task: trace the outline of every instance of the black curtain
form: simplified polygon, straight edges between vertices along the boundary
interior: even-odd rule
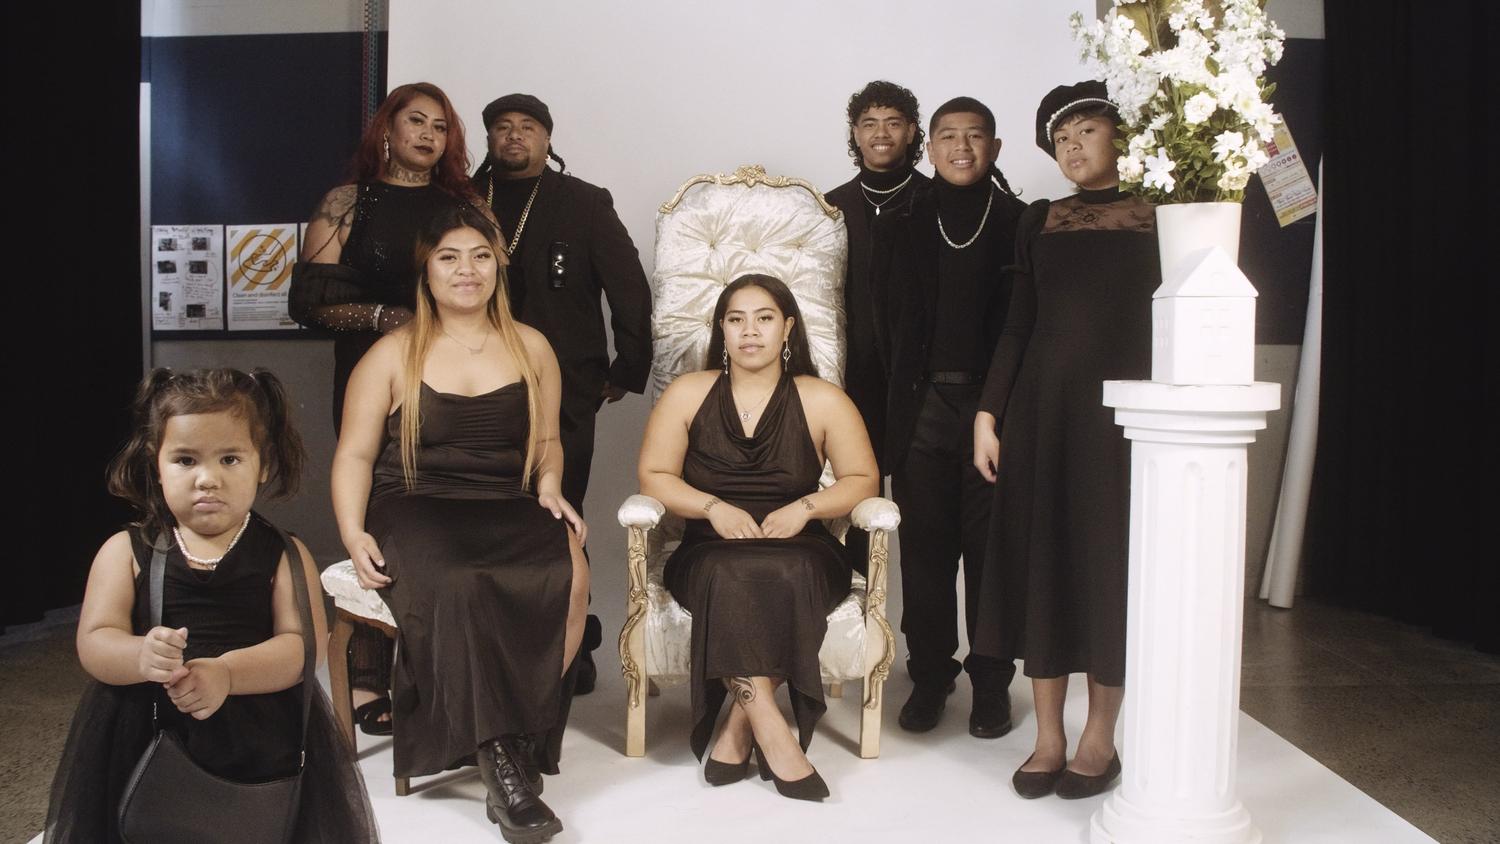
[[[1439,636],[1470,641],[1486,652],[1500,653],[1500,566],[1493,526],[1500,518],[1494,445],[1496,396],[1496,276],[1493,244],[1492,164],[1500,147],[1488,133],[1495,96],[1482,40],[1492,32],[1480,3],[1409,3],[1404,0],[1328,0],[1325,7],[1329,89],[1325,171],[1323,364],[1320,427],[1306,557],[1308,591],[1316,597],[1430,627]]]
[[[139,179],[140,7],[138,1],[93,4],[85,14],[71,3],[29,4],[7,37],[10,114],[5,144],[12,220],[7,240],[7,307],[5,311],[7,436],[5,585],[0,590],[0,629],[41,619],[45,610],[79,603],[92,556],[129,513],[104,492],[104,465],[127,436],[129,399],[141,373]]]

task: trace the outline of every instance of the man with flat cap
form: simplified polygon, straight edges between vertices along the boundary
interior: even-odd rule
[[[565,173],[563,159],[550,146],[554,121],[546,104],[531,94],[508,94],[489,103],[481,113],[488,137],[488,154],[472,178],[476,191],[486,199],[500,225],[502,244],[510,259],[508,292],[514,316],[544,333],[557,356],[563,380],[560,420],[564,465],[562,489],[565,498],[582,513],[594,446],[595,414],[601,405],[644,390],[651,358],[650,314],[652,297],[635,246],[614,209],[609,192]],[[598,617],[588,617],[576,693],[591,691],[596,673],[590,652],[600,646],[601,632]],[[610,360],[600,294],[607,298],[614,341],[614,360]],[[549,158],[559,162],[557,171],[546,167]]]

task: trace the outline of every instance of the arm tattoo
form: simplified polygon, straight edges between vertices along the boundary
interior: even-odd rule
[[[331,226],[338,227],[349,224],[347,218],[355,203],[357,189],[356,185],[351,184],[338,187],[329,192],[320,206],[313,214],[312,222],[324,221]]]
[[[737,703],[746,707],[756,699],[756,691],[750,679],[746,677],[730,677],[723,679],[725,686],[733,695]]]

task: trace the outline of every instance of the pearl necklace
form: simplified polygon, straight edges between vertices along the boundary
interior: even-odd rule
[[[987,203],[979,225],[974,234],[970,239],[962,244],[957,244],[947,235],[942,222],[940,212],[937,216],[938,227],[941,235],[949,247],[958,250],[967,248],[977,241],[980,234],[984,229],[992,206],[994,191],[992,186],[987,198]]]
[[[245,517],[239,529],[225,550],[224,554],[214,558],[200,558],[195,556],[188,551],[178,526],[173,526],[173,534],[179,549],[188,561],[204,567],[210,571],[214,571],[222,560],[232,551],[246,530],[250,521],[251,513],[247,512]]]

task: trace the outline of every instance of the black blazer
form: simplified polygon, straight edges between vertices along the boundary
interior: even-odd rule
[[[935,189],[928,183],[905,212],[877,218],[872,241],[870,278],[877,309],[876,346],[887,376],[885,467],[891,471],[903,463],[927,389],[926,369],[932,344],[936,311],[939,238]],[[985,347],[992,350],[1000,334],[1009,297],[1009,277],[1006,270],[1014,255],[1014,238],[1019,216],[1026,206],[1020,200],[998,191],[987,227],[996,227],[989,236],[1004,238],[999,250],[1006,257],[994,265],[987,306],[974,316],[983,322]]]
[[[872,223],[906,211],[912,199],[929,185],[930,178],[913,170],[911,186],[896,200],[882,207],[882,216],[870,218],[867,202],[856,177],[825,194],[827,201],[843,212],[849,249],[843,294],[847,342],[844,387],[862,416],[883,475],[890,472],[884,459],[887,376],[876,346],[877,311],[870,274],[873,231]]]
[[[509,269],[510,301],[517,319],[542,331],[558,357],[563,379],[563,416],[574,418],[597,409],[605,382],[640,394],[644,389],[651,361],[651,294],[636,248],[615,211],[609,191],[549,168],[543,171],[537,195]],[[609,302],[616,357],[610,362],[600,298],[601,291]],[[552,266],[557,243],[566,245],[559,278],[554,279]],[[488,185],[477,182],[476,187],[483,197]]]

